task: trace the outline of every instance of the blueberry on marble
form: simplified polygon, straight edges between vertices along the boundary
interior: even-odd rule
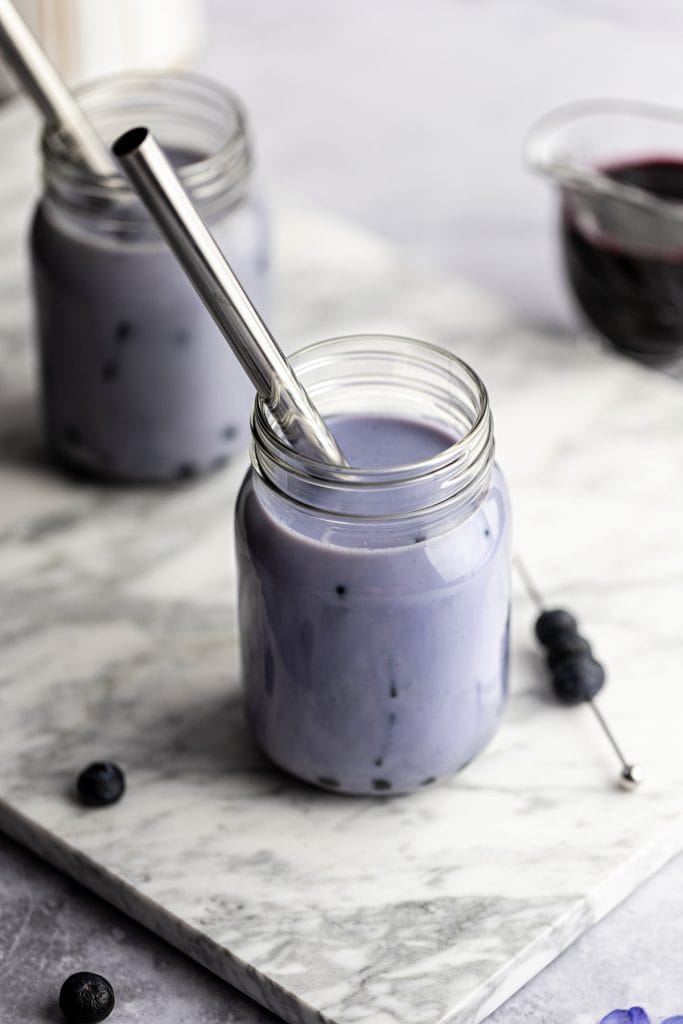
[[[574,631],[563,630],[553,635],[552,640],[547,652],[547,663],[552,671],[569,657],[580,654],[591,656],[592,652],[589,642],[583,637]]]
[[[605,679],[605,673],[601,664],[589,655],[583,654],[577,654],[567,658],[556,667],[552,674],[552,686],[555,694],[561,702],[570,705],[593,699],[602,689]]]
[[[77,972],[68,977],[61,987],[59,998],[59,1007],[69,1024],[91,1024],[105,1020],[113,1010],[115,1003],[114,991],[110,983],[103,976],[89,972]]]
[[[547,648],[551,645],[553,636],[561,632],[577,632],[577,621],[566,609],[550,609],[542,612],[538,617],[535,624],[535,632],[540,643]]]
[[[77,781],[77,791],[80,802],[85,806],[94,807],[106,806],[119,800],[125,789],[125,779],[122,770],[114,762],[92,762],[79,774]]]

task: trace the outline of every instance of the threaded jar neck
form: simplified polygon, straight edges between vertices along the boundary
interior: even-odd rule
[[[137,125],[148,127],[179,168],[179,176],[205,219],[210,223],[219,219],[246,196],[252,170],[252,150],[246,113],[240,99],[218,83],[193,74],[177,72],[160,73],[128,72],[89,81],[75,90],[75,96],[107,147],[124,131]],[[147,213],[124,178],[120,175],[100,176],[89,171],[80,160],[76,144],[59,128],[48,124],[42,135],[43,173],[46,201],[58,211],[104,234],[112,233],[119,237],[159,237]]]
[[[433,527],[460,522],[477,508],[488,491],[494,462],[493,423],[486,388],[474,371],[456,356],[431,344],[407,338],[378,335],[363,335],[331,339],[308,346],[290,357],[293,368],[323,417],[330,421],[339,416],[379,416],[409,420],[432,426],[454,442],[426,460],[385,469],[331,466],[294,451],[283,438],[263,400],[257,397],[252,414],[252,465],[259,480],[270,497],[287,502],[305,512],[348,524],[373,522],[373,527],[400,531],[403,523],[414,527],[416,518],[426,518]]]

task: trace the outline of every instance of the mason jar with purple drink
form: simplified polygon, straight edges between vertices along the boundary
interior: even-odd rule
[[[285,442],[262,400],[256,402],[252,419],[252,465],[239,494],[236,517],[240,637],[247,717],[259,746],[278,766],[315,785],[345,793],[387,795],[414,791],[464,767],[487,744],[498,724],[507,693],[510,590],[510,516],[506,485],[494,458],[493,422],[486,391],[476,373],[449,352],[411,339],[361,335],[322,342],[299,352],[290,361],[351,465],[334,467],[296,452]]]
[[[31,245],[46,440],[54,457],[69,468],[117,481],[163,481],[186,478],[219,467],[246,446],[253,389],[143,207],[123,178],[93,176],[79,161],[74,144],[58,128],[48,126],[43,135],[44,193],[34,217]],[[134,122],[153,129],[177,168],[184,185],[258,308],[268,313],[268,243],[265,211],[252,190],[252,150],[245,111],[237,98],[214,82],[190,74],[133,73],[101,79],[76,90],[77,100],[107,144]]]

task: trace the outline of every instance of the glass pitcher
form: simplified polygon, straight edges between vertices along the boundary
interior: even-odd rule
[[[561,204],[560,231],[567,278],[578,303],[592,325],[621,351],[651,363],[669,363],[683,353],[683,110],[623,100],[591,100],[565,106],[545,116],[533,127],[525,143],[525,159],[531,168],[558,183]]]

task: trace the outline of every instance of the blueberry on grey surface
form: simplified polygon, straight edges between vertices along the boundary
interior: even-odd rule
[[[119,800],[125,789],[125,780],[122,770],[112,762],[93,762],[80,773],[77,780],[77,789],[79,800],[84,806],[99,807],[111,804]]]
[[[592,652],[589,642],[579,634],[574,631],[568,631],[564,630],[555,634],[547,651],[547,658],[548,666],[553,670],[569,657],[580,654],[591,656]]]
[[[535,632],[538,640],[543,646],[548,647],[552,644],[553,637],[559,633],[577,632],[577,621],[566,609],[550,609],[542,612],[538,617],[535,624]]]
[[[567,658],[556,667],[552,674],[552,685],[554,693],[561,702],[571,705],[593,699],[602,689],[605,679],[605,673],[601,664],[593,658],[584,654],[578,654]]]
[[[69,1024],[93,1024],[107,1018],[115,1006],[115,997],[111,984],[102,976],[91,972],[77,972],[66,979],[61,988],[59,998],[59,1007]]]

